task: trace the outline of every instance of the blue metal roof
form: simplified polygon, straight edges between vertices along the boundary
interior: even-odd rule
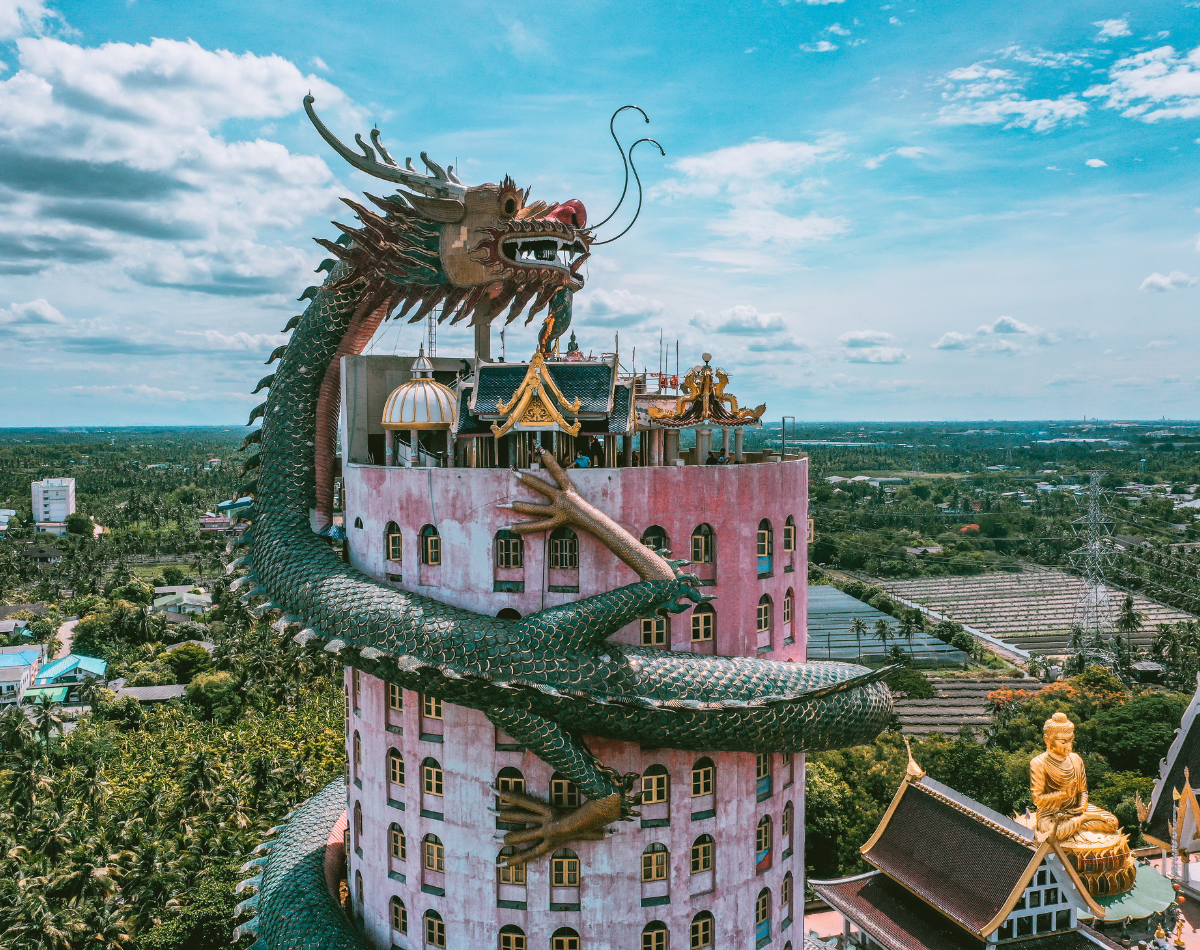
[[[19,652],[7,654],[0,654],[0,668],[7,668],[29,666],[36,662],[40,654],[39,650],[23,650]]]
[[[107,662],[102,659],[75,654],[71,654],[44,666],[39,671],[34,685],[47,685],[62,676],[77,670],[85,675],[89,675],[99,678],[104,676],[107,668]]]

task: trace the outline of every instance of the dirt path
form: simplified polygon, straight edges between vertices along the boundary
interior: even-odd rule
[[[69,655],[72,651],[74,631],[78,620],[71,620],[65,622],[58,627],[57,635],[59,647],[57,656],[51,659],[57,659]]]

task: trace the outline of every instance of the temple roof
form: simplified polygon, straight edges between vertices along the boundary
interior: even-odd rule
[[[1175,821],[1176,803],[1175,796],[1185,785],[1185,771],[1200,778],[1200,677],[1198,677],[1198,688],[1182,717],[1180,727],[1165,757],[1160,764],[1160,775],[1153,789],[1144,836],[1161,847],[1171,848],[1171,836],[1167,823]],[[1200,849],[1200,841],[1180,841],[1181,848],[1189,853]]]
[[[723,369],[710,367],[711,354],[704,353],[704,365],[693,367],[682,382],[683,395],[679,396],[673,409],[652,406],[647,410],[651,424],[658,427],[679,429],[697,427],[737,428],[761,425],[760,419],[766,408],[765,403],[753,409],[740,409],[736,396],[724,392],[730,378]]]
[[[987,944],[926,904],[895,881],[878,871],[836,881],[808,881],[817,894],[887,950],[982,950]],[[1092,929],[1082,926],[1077,930],[1003,943],[1005,950],[1095,950],[1097,946],[1110,948],[1118,946]],[[946,863],[952,866],[961,854]]]
[[[938,910],[973,933],[981,935],[1001,910],[1028,870],[1039,845],[1030,831],[927,777],[918,782],[905,781],[876,832],[861,850],[867,861]]]
[[[462,390],[457,434],[461,436],[494,435],[493,422],[504,433],[514,426],[507,426],[510,415],[516,414],[522,395],[529,386],[531,368],[542,367],[550,381],[540,398],[567,423],[579,426],[578,435],[625,434],[632,432],[633,408],[633,380],[618,380],[615,361],[557,360],[540,361],[536,358],[528,363],[479,363],[473,378],[465,382]],[[543,426],[516,423],[515,429],[564,429],[549,412],[550,417]]]

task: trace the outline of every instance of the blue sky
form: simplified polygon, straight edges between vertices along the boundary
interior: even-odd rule
[[[647,203],[631,234],[595,252],[573,324],[584,350],[610,350],[618,332],[623,357],[656,368],[660,330],[686,369],[709,349],[744,401],[809,420],[1197,416],[1196,316],[1200,295],[1200,3],[829,2],[491,4],[453,3],[54,2],[0,0],[0,426],[238,422],[257,400],[247,395],[324,252],[310,241],[350,214],[336,199],[380,186],[344,165],[318,138],[299,107],[306,91],[343,139],[377,124],[394,154],[427,152],[474,184],[511,175],[546,201],[580,198],[598,221],[620,194],[621,167],[606,126],[614,107],[636,102],[651,116],[647,126],[627,113],[618,121],[625,141],[650,133],[666,147],[667,158],[639,150]],[[420,329],[388,325],[374,344],[378,352],[415,352]],[[505,332],[509,358],[529,356],[538,322]],[[444,328],[438,355],[470,355],[467,333]]]

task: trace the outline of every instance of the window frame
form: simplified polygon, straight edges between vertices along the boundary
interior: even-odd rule
[[[403,533],[396,522],[392,521],[385,527],[384,545],[385,560],[394,563],[403,563]]]
[[[694,916],[690,924],[690,950],[703,950],[708,947],[712,947],[714,938],[714,918],[710,911],[702,911]],[[707,935],[707,941],[703,938]]]
[[[439,697],[429,694],[422,694],[422,716],[427,719],[444,721],[444,709],[443,702]]]
[[[500,529],[494,539],[494,549],[495,565],[497,569],[506,570],[518,570],[524,568],[524,539],[518,534],[507,529]]]
[[[550,533],[550,569],[555,570],[579,570],[579,541],[578,536],[571,528],[560,527]]]
[[[576,854],[574,857],[560,856],[558,851],[551,860],[551,887],[567,887],[578,888],[580,884],[581,871],[580,866],[580,860]]]
[[[789,515],[786,520],[784,525],[783,550],[787,553],[793,553],[797,550],[796,537],[796,524],[794,516]]]
[[[756,613],[756,633],[762,633],[769,632],[772,628],[772,624],[773,604],[769,594],[763,594],[758,601]]]
[[[651,765],[642,775],[642,798],[641,802],[643,805],[668,803],[669,798],[669,774],[665,767],[658,765]]]
[[[711,564],[715,562],[715,533],[710,524],[702,523],[694,528],[691,537],[691,562],[698,564]]]
[[[670,646],[668,621],[666,617],[659,615],[641,618],[640,624],[641,632],[641,646],[660,648]]]
[[[712,643],[715,637],[715,629],[716,611],[708,604],[699,604],[692,610],[690,629],[691,643]],[[696,636],[699,631],[700,637]]]
[[[442,560],[441,537],[435,525],[427,524],[422,527],[420,534],[421,544],[421,563],[426,566],[441,566]]]
[[[692,797],[697,798],[715,794],[715,763],[706,757],[701,759],[694,763],[691,772],[691,779]],[[698,786],[701,790],[697,791]]]
[[[690,874],[698,874],[713,870],[715,866],[715,840],[713,836],[708,834],[704,834],[697,837],[690,847],[689,862]]]
[[[641,883],[650,883],[667,880],[669,871],[669,852],[666,846],[658,841],[646,846],[641,855]]]
[[[437,797],[444,797],[445,778],[443,769],[439,762],[431,757],[427,757],[422,763],[422,793]]]
[[[407,862],[407,837],[401,825],[396,822],[392,822],[389,827],[389,857],[399,861]]]
[[[581,796],[578,787],[570,780],[557,772],[551,777],[549,802],[553,805],[560,808],[578,808],[581,802]]]
[[[445,874],[445,847],[440,838],[432,834],[427,834],[422,840],[422,866],[424,870]]]
[[[389,902],[389,922],[392,931],[407,935],[408,930],[407,909],[402,899],[397,896],[393,895]]]
[[[445,950],[446,944],[446,931],[445,922],[437,912],[431,909],[425,912],[423,916],[425,923],[425,945],[436,947],[440,950]]]

